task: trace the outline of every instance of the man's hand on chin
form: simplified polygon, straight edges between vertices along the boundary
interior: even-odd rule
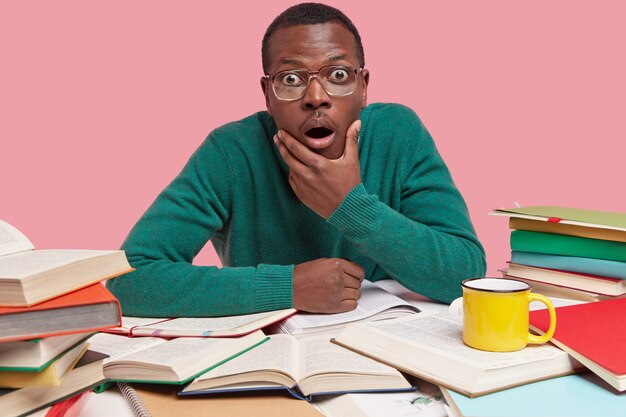
[[[359,157],[358,156],[358,137],[361,126],[361,120],[355,120],[348,129],[346,135],[343,154],[337,159],[328,159],[310,150],[291,135],[285,131],[281,130],[273,137],[283,159],[289,167],[289,182],[294,192],[302,202],[323,218],[327,219],[341,203],[352,189],[361,182]]]

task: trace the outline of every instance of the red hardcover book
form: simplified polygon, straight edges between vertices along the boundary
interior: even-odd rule
[[[559,307],[556,308],[557,316],[557,323],[552,342],[559,347],[567,352],[614,387],[620,391],[626,391],[626,297],[589,303]],[[530,320],[531,326],[540,331],[547,329],[549,321],[547,310],[537,310],[530,313]]]
[[[121,325],[121,311],[119,301],[102,284],[98,283],[29,307],[0,307],[0,342],[29,339],[91,331],[97,331]]]

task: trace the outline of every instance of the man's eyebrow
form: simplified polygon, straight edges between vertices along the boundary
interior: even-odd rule
[[[283,58],[280,60],[280,64],[296,65],[303,66],[303,65],[302,61],[296,59],[288,58]]]
[[[297,66],[304,67],[304,65],[303,61],[297,59],[291,58],[281,58],[280,60],[280,64]],[[329,62],[346,61],[347,59],[347,55],[343,54],[341,55],[332,55],[327,58],[326,61]]]
[[[343,61],[347,60],[347,56],[345,55],[332,55],[334,56],[330,56],[327,60],[329,62]]]

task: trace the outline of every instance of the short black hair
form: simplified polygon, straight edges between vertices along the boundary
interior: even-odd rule
[[[270,63],[269,50],[269,41],[272,34],[279,28],[296,26],[301,25],[309,25],[322,24],[332,22],[336,22],[342,25],[354,35],[359,63],[359,67],[364,67],[365,63],[364,54],[361,38],[356,27],[348,17],[341,11],[333,7],[319,3],[301,3],[287,9],[275,18],[273,22],[268,26],[262,41],[262,64],[264,73],[268,73]]]

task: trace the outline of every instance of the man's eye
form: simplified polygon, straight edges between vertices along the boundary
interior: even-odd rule
[[[282,75],[280,78],[282,84],[288,86],[299,86],[303,84],[303,80],[302,79],[298,74],[294,73],[289,73]]]
[[[349,77],[349,74],[347,70],[342,68],[337,68],[332,71],[329,75],[329,80],[334,82],[337,83],[341,83],[347,81]]]

